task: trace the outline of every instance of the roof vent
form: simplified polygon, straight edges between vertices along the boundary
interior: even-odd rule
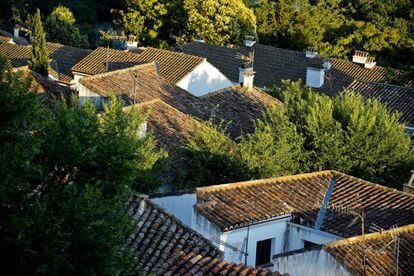
[[[244,46],[247,47],[252,47],[256,42],[255,37],[253,36],[246,36],[246,39],[244,41]]]
[[[355,55],[354,53],[352,60],[354,63],[365,64],[365,61],[366,63],[368,57],[368,53],[367,52],[359,51],[355,51]]]
[[[203,39],[201,36],[197,35],[195,39],[194,40],[195,42],[204,43],[205,43],[204,37]]]
[[[135,36],[131,35],[129,35],[127,40],[126,41],[126,46],[127,50],[136,50],[138,47],[138,43]]]
[[[414,194],[414,170],[411,171],[412,174],[407,184],[404,184],[403,191],[409,193]]]
[[[318,52],[316,51],[314,47],[309,46],[306,50],[306,58],[315,58],[313,57],[317,56]]]
[[[374,68],[376,64],[375,59],[374,57],[368,57],[364,64],[364,68],[370,69]]]

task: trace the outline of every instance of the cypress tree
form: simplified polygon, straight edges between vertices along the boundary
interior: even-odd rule
[[[38,8],[37,11],[32,18],[32,25],[31,32],[32,30],[31,41],[32,44],[31,59],[29,62],[29,69],[30,69],[44,76],[48,76],[48,68],[49,60],[46,45],[46,35],[43,29],[41,18],[40,10]]]

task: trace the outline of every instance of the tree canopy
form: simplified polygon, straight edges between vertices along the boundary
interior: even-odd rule
[[[125,203],[132,189],[138,192],[145,192],[155,189],[159,183],[157,179],[157,163],[162,162],[164,154],[155,149],[152,135],[139,136],[141,129],[143,118],[139,110],[134,109],[127,113],[123,111],[121,102],[113,97],[103,113],[99,115],[91,102],[80,107],[74,98],[73,105],[69,106],[64,102],[55,104],[53,113],[43,107],[41,98],[32,83],[32,79],[23,77],[21,73],[5,72],[5,60],[1,57],[0,68],[0,76],[4,81],[0,83],[0,153],[0,167],[2,174],[0,181],[0,197],[2,203],[0,209],[0,252],[5,271],[12,271],[16,274],[79,274],[86,275],[95,274],[104,275],[135,274],[139,271],[130,271],[133,256],[125,246],[125,242],[132,229],[131,222],[125,211]]]
[[[47,40],[51,42],[55,42],[75,47],[84,48],[88,48],[89,46],[88,40],[86,35],[81,35],[81,34],[78,28],[75,24],[76,20],[71,10],[67,8],[62,6],[57,6],[52,12],[45,20],[45,29],[47,33]]]
[[[395,187],[406,181],[414,162],[413,154],[414,148],[409,135],[405,133],[405,126],[398,121],[399,115],[391,112],[377,100],[370,99],[366,100],[356,92],[348,91],[333,99],[302,86],[300,82],[285,81],[282,87],[269,92],[282,101],[283,105],[265,110],[262,119],[256,121],[254,132],[241,137],[234,142],[227,138],[223,128],[210,126],[210,130],[199,129],[185,147],[189,154],[190,165],[187,174],[198,181],[185,183],[197,185],[210,185],[215,182],[224,183],[233,180],[243,180],[274,177],[299,173],[333,169],[379,183]]]
[[[44,76],[48,76],[49,59],[46,46],[46,35],[44,32],[42,23],[41,18],[40,10],[38,9],[31,19],[32,23],[31,30],[31,42],[32,46],[31,49],[31,53],[29,63],[29,69],[30,69]]]

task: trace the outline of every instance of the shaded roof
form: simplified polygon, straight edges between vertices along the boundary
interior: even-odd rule
[[[112,71],[132,67],[137,65],[143,63],[140,58],[138,54],[129,51],[117,50],[109,48],[98,47],[88,55],[81,60],[72,67],[72,71],[84,74],[90,75],[94,75]]]
[[[64,45],[56,43],[51,43],[47,42],[47,47],[49,58],[52,62],[52,69],[49,73],[53,75],[58,81],[63,83],[70,84],[74,77],[72,73],[72,67],[92,52],[91,50],[82,49]]]
[[[182,52],[193,55],[204,57],[213,65],[216,67],[233,82],[239,82],[239,68],[243,62],[236,56],[239,54],[247,55],[249,51],[254,51],[254,70],[257,72],[255,78],[255,86],[265,87],[281,86],[281,80],[288,79],[295,81],[299,79],[306,80],[306,70],[311,60],[305,56],[305,52],[294,51],[267,46],[255,43],[253,47],[233,48],[218,46],[197,42],[192,42],[181,47]],[[363,65],[340,59],[334,59],[331,60],[330,80],[326,80],[324,85],[319,90],[327,94],[332,95],[339,92],[344,88],[348,86],[356,79],[374,82],[384,82],[387,77],[387,69],[376,65],[373,69],[365,69]]]
[[[16,44],[7,43],[4,43],[0,44],[0,55],[5,55],[8,59],[9,65],[12,67],[17,67],[26,66],[28,65],[28,61],[30,58],[30,46],[24,46]]]
[[[263,221],[286,214],[291,214],[301,218],[302,224],[315,228],[319,211],[325,196],[329,195],[326,213],[322,217],[320,230],[344,237],[354,236],[362,232],[359,223],[349,226],[350,222],[354,219],[354,215],[336,211],[333,207],[358,211],[363,208],[367,228],[374,223],[385,230],[395,224],[401,226],[414,223],[414,196],[357,178],[334,171],[322,171],[319,172],[267,179],[196,188],[197,202],[194,209],[215,224],[224,231],[247,226],[249,224]]]
[[[357,92],[365,98],[374,98],[378,99],[381,103],[385,104],[389,109],[395,112],[399,112],[401,114],[400,121],[410,126],[414,126],[414,88],[403,87],[399,86],[391,85],[380,83],[376,83],[360,81],[355,81],[347,88]]]
[[[398,275],[411,275],[414,271],[414,225],[409,225],[380,233],[376,233],[365,235],[365,237],[359,236],[334,242],[324,246],[324,249],[349,270],[354,274],[359,275],[364,275],[363,256],[365,250],[366,268],[366,275],[392,275],[396,274],[396,267],[395,240],[399,238]]]
[[[191,131],[204,127],[203,125],[191,117],[181,112],[159,99],[145,102],[136,106],[144,111],[147,116],[147,129],[154,134],[158,147],[162,148],[168,152],[168,170],[166,173],[164,181],[168,183],[176,178],[181,170],[186,166],[185,155],[184,151],[182,148],[184,142],[187,141],[187,137]],[[129,106],[124,109],[132,108]]]
[[[196,103],[198,99],[187,91],[182,89],[175,85],[168,82],[157,74],[154,63],[148,63],[125,69],[110,72],[93,76],[84,77],[80,79],[80,83],[95,93],[101,96],[106,97],[112,94],[122,96],[128,103],[141,103],[159,98],[168,104],[186,114],[197,116],[201,116]]]
[[[254,88],[250,91],[244,88],[239,84],[213,92],[200,97],[200,108],[206,115],[210,115],[213,112],[218,121],[222,120],[226,123],[230,123],[227,130],[229,133],[231,138],[236,139],[241,133],[250,133],[254,131],[254,120],[262,117],[262,113],[264,109],[282,103],[278,100],[257,88]]]
[[[3,35],[1,36],[12,38],[15,43],[17,44],[24,45],[30,45],[30,43],[28,41],[25,37],[21,35],[18,37],[16,37],[11,33],[7,31],[0,29],[0,35]],[[21,34],[23,33],[21,32],[20,32]],[[26,35],[28,35],[27,32]]]
[[[199,57],[167,50],[165,50],[148,47],[140,55],[140,60],[145,63],[152,62],[156,62],[159,69],[159,74],[168,81],[173,83],[177,83],[183,78],[195,69],[198,65],[204,61],[204,58]]]
[[[136,265],[140,267],[145,273],[153,273],[156,275],[194,275],[197,273],[204,275],[208,274],[221,275],[232,275],[243,272],[247,275],[249,274],[258,275],[271,275],[269,271],[226,262],[221,251],[199,233],[187,227],[180,221],[163,209],[149,200],[133,194],[128,203],[127,212],[133,219],[136,224],[133,233],[127,241],[127,246],[133,250],[137,259]],[[273,275],[281,275],[274,273]]]
[[[92,51],[72,47],[54,43],[47,43],[47,50],[51,61],[49,67],[49,73],[60,82],[67,84],[70,84],[73,79],[73,75],[71,71],[72,66],[89,54]],[[19,67],[28,65],[28,61],[30,60],[31,46],[24,46],[16,44],[4,43],[0,45],[0,54],[7,56],[12,67]]]
[[[0,35],[0,43],[9,43],[13,41],[11,37],[4,36]]]

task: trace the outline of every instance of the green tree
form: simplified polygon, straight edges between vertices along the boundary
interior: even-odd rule
[[[48,76],[49,59],[46,46],[46,36],[43,29],[40,12],[39,8],[32,18],[31,35],[31,41],[32,45],[31,56],[29,63],[29,69],[30,69],[44,76]]]
[[[159,29],[164,25],[164,18],[167,13],[167,10],[164,1],[154,0],[125,0],[125,10],[120,10],[120,19],[116,23],[128,33],[136,36],[138,40],[146,45],[160,45],[160,34]]]
[[[242,165],[240,158],[240,154],[236,144],[225,134],[226,126],[222,123],[215,125],[212,119],[203,123],[203,127],[188,133],[186,138],[187,141],[183,143],[183,149],[185,153],[187,166],[182,172],[177,182],[178,187],[183,188],[212,185],[214,184],[235,182],[246,178],[247,174]]]
[[[48,41],[55,42],[70,46],[84,48],[88,48],[89,44],[86,36],[81,34],[79,30],[75,24],[76,22],[75,18],[71,10],[63,6],[57,6],[52,12],[46,19],[45,24],[45,29],[47,33],[47,37]]]
[[[275,89],[271,92],[283,102],[290,122],[296,125],[298,132],[304,139],[304,155],[303,160],[307,160],[305,167],[312,171],[324,169],[335,169],[356,176],[387,184],[401,184],[409,172],[413,159],[412,154],[413,149],[409,136],[404,132],[405,126],[398,122],[399,115],[391,112],[377,100],[365,100],[358,94],[348,91],[344,92],[343,96],[331,99],[308,88],[302,87],[300,82],[284,81],[283,87]]]
[[[187,14],[187,28],[185,36],[187,40],[191,40],[198,36],[200,36],[210,43],[218,45],[241,44],[247,35],[251,35],[256,36],[256,19],[252,10],[246,7],[242,0],[236,0],[232,1],[224,0],[183,0],[185,10]]]
[[[4,81],[0,85],[1,120],[0,125],[0,167],[2,171],[0,182],[1,211],[0,230],[1,255],[5,265],[3,269],[19,275],[28,274],[75,274],[88,275],[95,274],[104,275],[137,274],[130,264],[135,261],[125,244],[126,239],[130,233],[132,225],[125,211],[125,204],[132,188],[139,192],[143,192],[154,189],[156,185],[146,181],[153,178],[148,175],[154,172],[156,163],[162,159],[163,154],[154,150],[154,144],[152,136],[139,137],[143,118],[137,109],[124,114],[121,102],[113,97],[103,114],[99,115],[92,104],[87,103],[81,107],[76,103],[71,107],[64,103],[56,103],[53,113],[43,109],[40,98],[32,88],[31,79],[24,79],[21,74],[5,72],[4,60],[2,59],[0,75]]]
[[[303,151],[303,145],[304,139],[298,133],[294,124],[289,121],[284,109],[280,107],[273,107],[264,112],[264,116],[263,120],[257,120],[254,133],[241,138],[239,145],[242,161],[248,169],[250,178],[263,178],[274,177],[293,174],[297,173],[301,171],[306,171],[303,160],[304,156]]]

